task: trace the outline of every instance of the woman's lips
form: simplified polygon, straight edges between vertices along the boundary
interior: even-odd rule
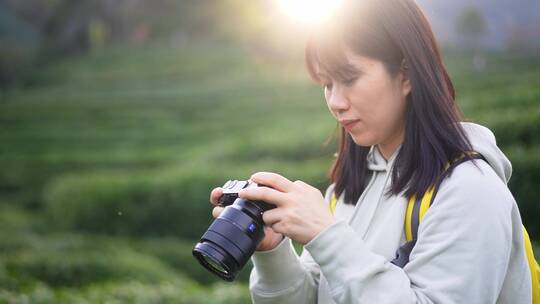
[[[340,122],[344,128],[348,131],[350,131],[354,128],[355,124],[360,120],[343,120],[345,121],[340,121]]]

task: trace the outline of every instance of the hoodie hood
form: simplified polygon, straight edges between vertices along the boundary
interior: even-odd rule
[[[473,148],[473,150],[483,155],[484,157],[502,181],[506,183],[510,180],[512,169],[511,163],[497,145],[495,137],[491,130],[481,125],[469,122],[460,122],[461,125]],[[387,161],[384,158],[376,146],[372,146],[368,154],[367,161],[368,169],[375,171],[390,171],[392,165],[401,147],[401,144]]]
[[[468,122],[462,122],[461,124],[473,148],[473,150],[482,154],[492,168],[503,182],[508,183],[512,173],[512,167],[510,162],[503,152],[500,149],[497,145],[495,137],[491,130],[481,125]]]
[[[391,167],[401,148],[401,144],[387,161],[380,152],[377,146],[373,145],[370,149],[367,156],[367,161],[368,169],[374,171],[390,171]]]

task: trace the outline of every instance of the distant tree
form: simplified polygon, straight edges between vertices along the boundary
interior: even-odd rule
[[[477,49],[480,45],[481,39],[486,32],[487,28],[484,18],[480,11],[475,7],[470,6],[464,9],[458,17],[456,21],[456,31],[458,35],[462,38],[465,47],[473,49]]]
[[[146,43],[153,39],[169,40],[174,45],[185,44],[188,40],[210,39],[222,41],[239,41],[254,40],[262,44],[267,42],[266,30],[274,22],[268,18],[263,20],[261,16],[265,9],[261,1],[227,0],[49,0],[0,0],[0,87],[13,83],[39,65],[47,64],[71,55],[82,54],[91,51],[96,52],[116,43],[132,43],[137,46]],[[252,37],[262,37],[257,40]]]
[[[39,50],[39,42],[41,38],[40,34],[37,32],[5,4],[0,1],[0,89],[19,82],[20,78],[28,75],[36,59],[37,54]]]

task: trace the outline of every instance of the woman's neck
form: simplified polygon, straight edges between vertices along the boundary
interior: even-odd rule
[[[386,161],[390,158],[399,146],[403,143],[404,137],[404,129],[400,129],[402,130],[396,134],[383,143],[379,143],[377,146],[378,149],[381,154]]]

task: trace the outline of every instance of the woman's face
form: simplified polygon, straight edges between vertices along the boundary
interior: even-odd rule
[[[357,145],[366,146],[379,145],[379,149],[387,149],[390,154],[402,142],[404,133],[406,97],[410,91],[410,85],[402,69],[396,76],[390,75],[381,61],[376,60],[347,51],[346,53],[348,61],[358,72],[356,76],[351,79],[339,81],[324,73],[319,71],[320,78],[323,82],[325,97],[328,107],[333,115],[350,134]],[[354,123],[346,123],[352,120]]]

